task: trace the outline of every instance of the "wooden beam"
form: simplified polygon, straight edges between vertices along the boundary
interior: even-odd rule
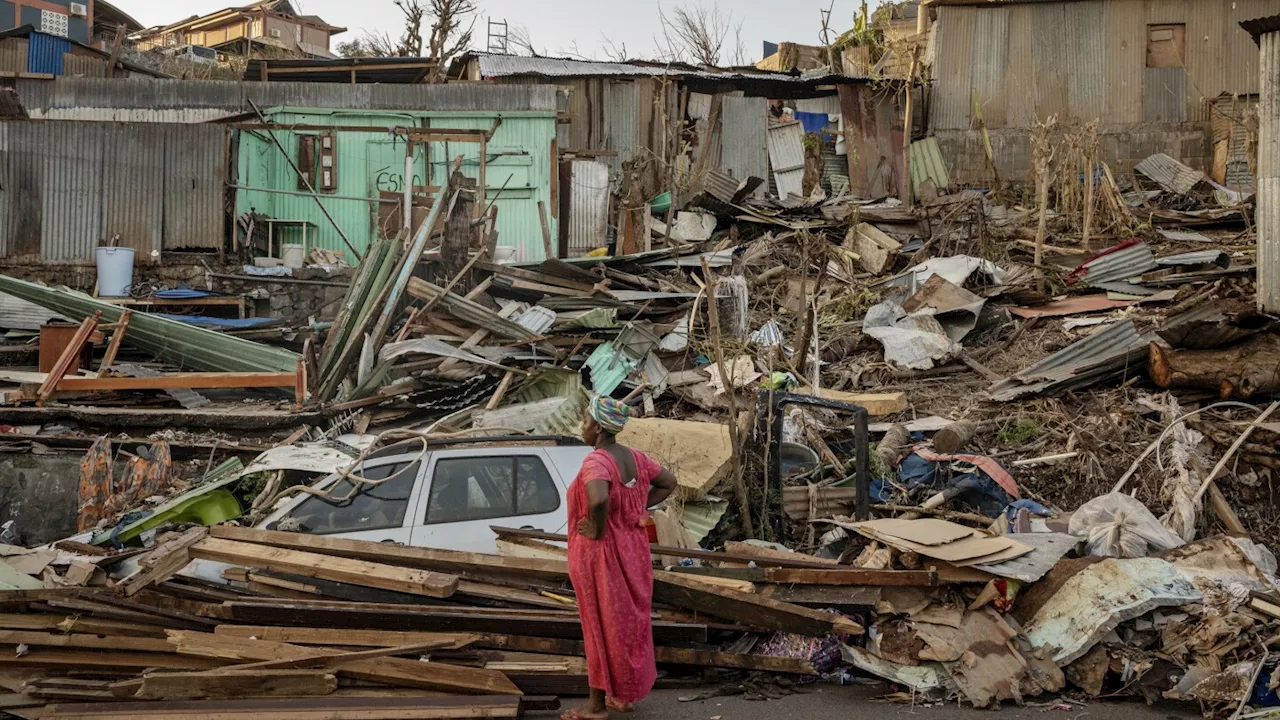
[[[224,699],[188,701],[151,701],[131,703],[56,704],[47,706],[39,717],[60,720],[185,720],[189,718],[203,718],[219,720],[378,720],[447,720],[517,718],[521,708],[520,698],[515,695],[484,698],[464,697],[422,697],[420,693],[407,697],[384,694],[364,697],[343,692],[327,697],[294,698]]]
[[[502,673],[481,669],[384,657],[371,659],[349,661],[336,666],[335,670],[358,679],[399,686],[477,694],[519,694],[519,690]],[[246,662],[325,657],[341,653],[333,650],[323,650],[263,640],[253,640],[193,632],[174,631],[169,634],[169,641],[181,654]]]
[[[298,375],[294,373],[178,373],[152,377],[101,377],[97,378],[81,377],[64,377],[56,384],[59,391],[123,391],[179,389],[262,388],[295,387]]]
[[[191,547],[190,552],[193,558],[247,566],[357,585],[438,598],[449,598],[457,589],[458,577],[409,568],[405,568],[308,552],[214,538],[208,538]]]
[[[100,365],[100,371],[104,371],[110,368],[114,363],[119,350],[130,323],[133,314],[133,310],[124,309],[119,320],[115,325],[112,338],[106,350]]]
[[[250,672],[224,670],[216,673],[149,673],[143,676],[136,698],[153,700],[228,699],[269,696],[295,697],[332,695],[337,689],[337,676],[329,672],[298,670],[257,670]]]
[[[187,657],[173,652],[163,653],[134,652],[52,648],[34,648],[19,657],[16,646],[0,646],[0,668],[7,666],[22,668],[64,668],[73,670],[102,669],[108,670],[157,668],[178,669],[207,669],[220,666],[223,662],[212,659],[196,657]]]
[[[0,632],[0,644],[66,648],[109,650],[120,650],[132,652],[143,652],[166,653],[174,651],[165,639],[139,637],[103,636],[80,634],[63,635],[59,634],[5,630]]]
[[[190,528],[177,538],[164,543],[139,559],[139,569],[119,582],[118,586],[128,598],[145,587],[163,582],[184,568],[190,562],[189,547],[206,538],[209,532],[206,527]]]
[[[711,577],[762,583],[881,587],[931,587],[940,584],[937,570],[904,571],[894,570],[870,570],[845,566],[828,569],[754,568],[686,568],[676,571],[696,577]]]
[[[744,593],[707,584],[687,575],[671,572],[659,571],[654,573],[654,599],[669,604],[690,609],[763,631],[780,631],[819,637],[834,633],[860,635],[865,631],[863,627],[836,614],[818,611],[777,601],[754,594]]]
[[[554,285],[588,295],[594,292],[595,286],[563,278],[555,275],[487,262],[477,264],[476,268],[492,273],[543,284],[544,285]]]
[[[696,559],[714,562],[755,563],[759,566],[786,568],[834,569],[839,567],[834,561],[828,562],[818,558],[797,553],[780,553],[766,557],[754,554],[704,550],[695,548],[688,549],[671,547],[654,544],[650,546],[652,554]],[[515,538],[556,542],[568,542],[568,536],[563,534],[491,526],[492,530],[502,539]],[[780,556],[785,554],[798,556],[793,559]]]

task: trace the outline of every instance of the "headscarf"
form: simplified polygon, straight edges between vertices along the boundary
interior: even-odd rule
[[[589,411],[592,417],[604,432],[613,435],[617,435],[622,431],[630,416],[630,409],[626,404],[608,397],[596,395],[590,402]]]

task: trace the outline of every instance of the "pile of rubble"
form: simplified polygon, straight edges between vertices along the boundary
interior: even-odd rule
[[[817,676],[848,666],[890,682],[912,701],[962,699],[980,708],[1042,695],[1197,700],[1210,709],[1280,704],[1268,643],[1280,619],[1270,490],[1280,423],[1271,420],[1279,359],[1274,320],[1253,310],[1254,239],[1248,225],[1251,201],[1160,155],[1120,180],[1102,165],[1082,202],[1077,181],[1027,208],[1005,189],[928,197],[917,207],[814,193],[775,201],[758,196],[759,178],[739,182],[713,171],[664,222],[648,217],[636,252],[530,263],[496,263],[497,236],[473,188],[455,173],[417,233],[370,247],[333,324],[297,352],[106,305],[85,297],[0,277],[0,290],[85,321],[52,372],[0,375],[14,384],[0,417],[43,443],[53,422],[171,429],[124,443],[152,444],[115,480],[110,441],[94,440],[82,468],[80,544],[41,555],[10,551],[17,664],[43,641],[77,657],[120,652],[165,653],[136,667],[192,670],[191,688],[220,687],[234,660],[297,673],[309,689],[368,699],[361,684],[454,691],[349,669],[401,655],[507,672],[514,689],[533,695],[578,693],[583,681],[560,535],[496,529],[501,556],[450,552],[218,526],[229,521],[259,527],[278,505],[331,472],[344,475],[409,433],[429,444],[474,436],[491,443],[575,435],[591,393],[630,399],[637,415],[621,439],[674,469],[682,489],[656,519],[659,616],[672,627],[664,663]],[[10,680],[14,709],[56,700],[145,697],[149,674],[86,680],[58,672]],[[360,560],[398,577],[412,570],[459,575],[448,594],[422,593],[330,571],[332,556]],[[70,611],[148,626],[148,649],[84,644]],[[502,628],[461,622],[495,607],[550,629],[536,641],[493,641]],[[72,372],[101,321],[113,325],[98,371]],[[268,451],[250,465],[211,462],[230,443]],[[208,462],[182,477],[168,454],[210,447]],[[248,566],[209,578],[182,568],[192,559]],[[421,615],[412,631],[483,634],[440,638],[385,632]],[[315,629],[321,609],[360,635]],[[175,437],[173,426],[216,428],[222,437]],[[153,546],[132,571],[130,546]],[[226,554],[208,549],[229,543],[251,545]],[[218,660],[194,669],[190,655]]]

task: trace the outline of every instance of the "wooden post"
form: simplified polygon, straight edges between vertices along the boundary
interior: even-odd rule
[[[122,44],[126,33],[125,26],[121,25],[117,28],[111,51],[106,69],[105,77],[112,78],[115,76],[115,71],[119,60]]]
[[[545,204],[543,201],[539,201],[538,206],[540,217],[542,237],[545,256],[545,260],[555,259],[558,254],[554,251]]]
[[[730,372],[726,365],[721,340],[716,292],[716,281],[704,256],[702,260],[702,267],[706,281],[710,332],[716,361],[723,385],[726,391],[725,395],[729,409],[729,428],[732,447],[732,459],[734,478],[734,485],[742,518],[744,533],[749,539],[755,536],[743,473],[742,452],[735,388],[730,377]]]
[[[121,346],[124,336],[127,331],[133,313],[132,310],[125,309],[116,325],[110,342],[100,365],[100,372],[108,370],[114,363],[116,357]]]
[[[413,192],[414,154],[414,142],[411,136],[406,136],[406,154],[403,181],[404,185],[403,191],[402,226],[407,232],[412,232],[413,206]]]
[[[914,198],[911,172],[910,151],[912,142],[913,110],[912,95],[915,75],[917,69],[918,49],[913,47],[909,71],[905,88],[906,96],[903,135],[902,161],[903,175],[903,203],[909,209],[914,207]]]

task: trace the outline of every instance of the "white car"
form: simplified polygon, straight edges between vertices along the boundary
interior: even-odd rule
[[[402,442],[375,452],[353,473],[372,480],[390,479],[376,486],[360,482],[352,495],[353,482],[334,474],[312,486],[331,497],[301,493],[258,525],[262,529],[278,529],[344,538],[452,550],[497,554],[496,538],[491,525],[563,533],[567,526],[567,490],[591,449],[576,438],[517,438],[505,437],[457,441],[425,447],[418,441]]]

